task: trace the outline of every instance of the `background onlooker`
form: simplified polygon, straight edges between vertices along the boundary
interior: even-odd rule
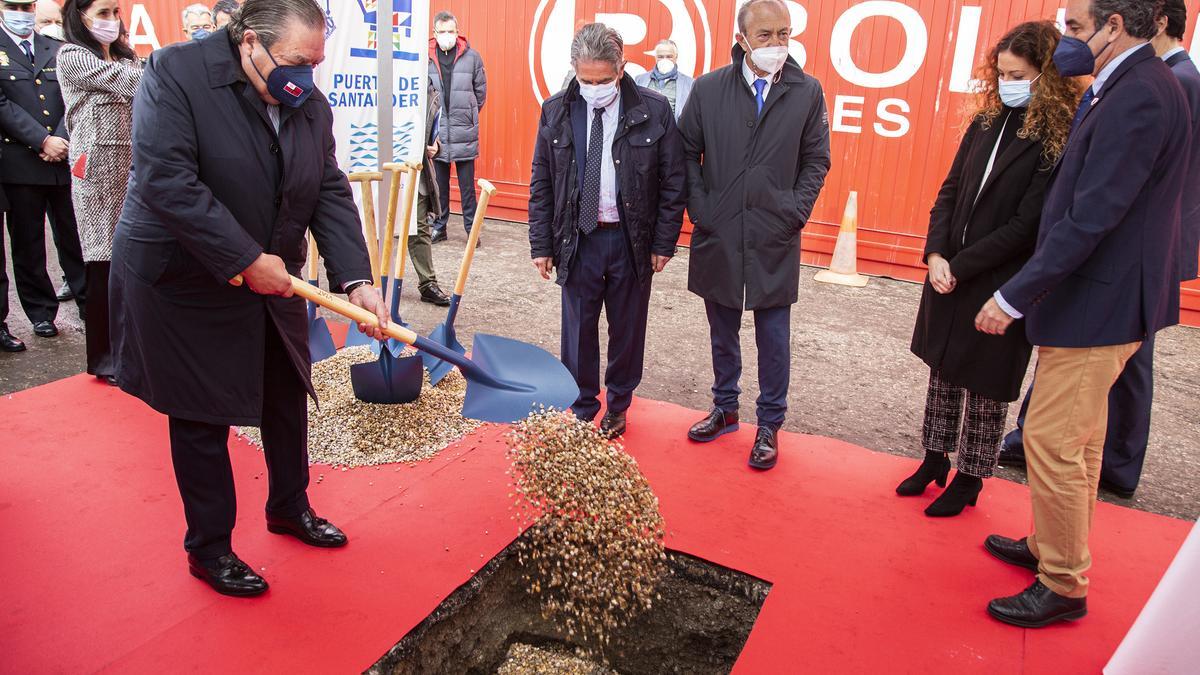
[[[676,119],[680,116],[690,95],[694,82],[692,78],[679,72],[677,64],[678,50],[677,44],[668,39],[660,41],[655,49],[656,65],[654,69],[635,78],[636,84],[650,89],[665,96],[670,103]]]
[[[440,289],[434,268],[432,249],[432,223],[441,213],[441,202],[432,164],[439,150],[438,136],[441,111],[439,95],[430,81],[427,85],[428,100],[425,124],[425,138],[426,152],[419,178],[419,196],[417,200],[417,229],[408,236],[408,251],[419,280],[419,290],[421,301],[438,306],[449,306],[450,298]]]
[[[225,27],[231,21],[234,14],[240,8],[241,4],[238,0],[219,0],[213,6],[212,11],[217,29]]]
[[[182,13],[182,23],[184,34],[190,39],[197,40],[205,38],[217,29],[213,13],[205,4],[196,3],[185,8]]]
[[[70,162],[73,167],[72,198],[76,210],[91,300],[86,322],[87,372],[115,385],[115,370],[109,338],[108,282],[114,230],[125,200],[127,179],[132,162],[131,147],[132,105],[142,74],[139,60],[128,42],[127,32],[121,20],[117,0],[67,0],[65,29],[68,42],[59,52],[59,76],[66,105],[66,123],[73,139],[70,150]]]
[[[37,0],[35,15],[35,31],[39,34],[59,40],[65,40],[63,29],[63,18],[61,6],[54,0]]]
[[[446,227],[449,216],[451,163],[455,164],[460,192],[465,231],[470,232],[476,208],[474,165],[479,153],[479,116],[486,99],[487,85],[482,58],[459,33],[457,20],[451,13],[442,11],[433,20],[434,37],[430,41],[430,78],[441,97],[443,111],[440,127],[440,150],[434,162],[441,200],[441,213],[434,225],[433,242],[446,240]]]

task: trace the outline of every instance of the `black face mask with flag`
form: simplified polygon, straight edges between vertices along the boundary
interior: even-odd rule
[[[280,66],[268,49],[264,49],[275,67],[268,76],[264,77],[251,58],[251,62],[259,76],[266,82],[268,93],[283,105],[294,108],[301,107],[315,89],[314,78],[314,68],[310,65]]]

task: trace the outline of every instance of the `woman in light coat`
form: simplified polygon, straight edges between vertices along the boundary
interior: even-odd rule
[[[68,43],[58,53],[59,76],[66,107],[66,124],[71,137],[69,159],[72,169],[72,196],[83,250],[89,299],[86,323],[87,372],[115,385],[114,361],[109,338],[109,310],[108,281],[114,230],[125,200],[127,179],[131,164],[132,102],[142,75],[141,63],[128,43],[117,0],[68,0],[64,8],[64,28]]]

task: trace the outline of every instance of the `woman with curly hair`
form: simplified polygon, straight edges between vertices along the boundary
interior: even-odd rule
[[[929,269],[910,350],[927,364],[931,370],[922,434],[925,458],[919,469],[896,488],[899,495],[920,496],[931,482],[946,486],[952,452],[958,452],[958,471],[946,491],[924,511],[931,517],[957,516],[968,504],[975,505],[984,480],[994,473],[1009,404],[1018,398],[1032,349],[1020,324],[998,337],[976,331],[974,321],[978,308],[1027,261],[1034,249],[1043,201],[1052,168],[1062,153],[1084,84],[1059,75],[1052,58],[1061,36],[1052,22],[1021,23],[1000,40],[979,72],[980,92],[963,140],[932,209],[924,257]]]

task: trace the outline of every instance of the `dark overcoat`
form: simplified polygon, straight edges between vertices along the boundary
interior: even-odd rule
[[[1179,52],[1166,61],[1178,79],[1188,100],[1191,115],[1192,143],[1190,148],[1189,169],[1184,191],[1181,215],[1181,248],[1180,252],[1181,280],[1188,281],[1196,278],[1200,272],[1200,208],[1200,71],[1187,52]]]
[[[806,224],[831,166],[828,119],[821,85],[790,58],[771,87],[760,118],[753,91],[743,76],[744,50],[735,45],[732,64],[698,78],[679,122],[687,158],[689,216],[694,226],[689,263],[689,290],[705,299],[730,308],[762,309],[794,305],[798,297],[801,228]]]
[[[449,92],[445,88],[437,53],[438,47],[435,39],[429,40],[429,75],[432,86],[439,94],[444,114],[439,127],[440,148],[435,160],[445,163],[474,160],[479,156],[480,136],[480,114],[487,97],[487,79],[481,55],[471,47],[465,37],[458,36]]]
[[[1035,252],[1026,265],[999,290],[1003,298],[1026,318],[1026,331],[1031,344],[1042,346],[1076,348],[1122,345],[1144,340],[1162,328],[1178,323],[1180,312],[1179,260],[1181,207],[1192,141],[1190,111],[1178,78],[1148,44],[1134,52],[1116,68],[1081,119],[1053,173],[1046,195]]]
[[[112,326],[120,386],[164,414],[215,424],[258,425],[262,412],[265,333],[270,321],[283,338],[291,360],[312,395],[304,300],[297,298],[265,297],[227,283],[266,251],[282,257],[290,273],[299,275],[307,254],[305,232],[311,228],[325,261],[331,288],[340,289],[343,283],[372,277],[352,189],[336,163],[331,110],[325,97],[316,91],[300,109],[281,108],[281,124],[278,136],[263,102],[245,79],[236,48],[222,29],[206,40],[170,46],[151,55],[134,106],[133,167],[125,209],[116,230],[111,273]]]
[[[639,280],[646,282],[653,274],[652,255],[673,257],[682,224],[685,201],[685,171],[681,139],[669,102],[663,95],[638,87],[627,73],[620,81],[620,112],[612,147],[617,183],[617,205]],[[559,285],[567,284],[579,243],[578,214],[587,154],[588,112],[577,81],[572,79],[567,88],[546,100],[539,121],[530,181],[529,232],[532,258],[552,257]]]
[[[4,143],[5,162],[0,170],[0,179],[5,183],[25,185],[56,186],[70,185],[68,162],[46,162],[40,158],[42,143],[51,135],[69,140],[65,122],[65,105],[59,82],[57,55],[64,42],[39,35],[33,37],[34,63],[30,63],[24,52],[4,31],[0,30],[0,129]]]
[[[1007,109],[987,130],[981,117],[969,126],[932,209],[924,256],[938,253],[948,260],[958,286],[949,294],[938,294],[926,279],[910,349],[945,381],[996,401],[1012,401],[1018,398],[1033,347],[1026,340],[1023,321],[1019,321],[1002,336],[987,335],[974,328],[978,312],[997,289],[1023,266],[1033,252],[1046,188],[1052,165],[1043,158],[1044,144],[1012,134],[1024,124],[1024,110]],[[983,178],[1007,115],[1011,141],[999,155],[985,185]]]

